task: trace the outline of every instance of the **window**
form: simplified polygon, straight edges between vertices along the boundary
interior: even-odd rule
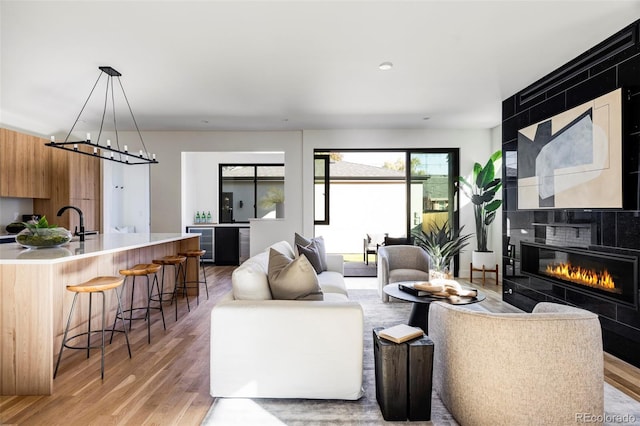
[[[277,218],[284,217],[284,164],[220,164],[219,173],[220,177],[219,200],[219,219],[220,223],[248,222],[250,218]]]
[[[318,225],[322,224],[329,225],[329,191],[330,187],[329,182],[330,155],[315,154],[314,158],[315,162],[314,169],[314,203],[315,219],[314,223]]]

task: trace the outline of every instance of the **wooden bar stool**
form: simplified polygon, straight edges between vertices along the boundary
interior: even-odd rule
[[[56,378],[63,350],[65,347],[69,349],[87,349],[87,359],[90,354],[90,349],[94,349],[101,348],[101,378],[104,379],[105,332],[106,318],[106,314],[105,291],[113,289],[117,297],[118,303],[118,308],[115,315],[122,314],[122,306],[119,293],[116,289],[123,284],[125,278],[112,276],[100,276],[80,284],[66,286],[67,290],[75,293],[61,345],[53,377]],[[89,311],[87,331],[67,338],[77,299],[80,293],[89,293]],[[92,297],[93,293],[98,293],[102,294],[102,330],[91,330],[91,323]],[[70,346],[67,342],[85,335],[87,336],[87,346]],[[100,346],[91,346],[91,334],[101,332],[102,338]],[[131,359],[131,351],[127,334],[123,320],[123,325],[129,356]]]
[[[123,311],[121,316],[116,315],[111,332],[111,340],[115,330],[117,319],[120,318],[129,322],[129,332],[131,329],[133,320],[146,320],[147,324],[148,343],[150,344],[151,338],[151,325],[150,310],[155,309],[159,310],[161,314],[164,329],[166,330],[166,325],[161,302],[158,307],[151,307],[154,284],[157,287],[158,295],[160,292],[157,276],[157,272],[160,270],[161,266],[156,264],[137,264],[131,268],[120,270],[119,273],[125,277],[125,283],[127,277],[132,277],[131,284],[130,304],[129,309]],[[146,277],[147,288],[146,295],[146,306],[142,307],[134,307],[135,283],[138,276],[142,276]],[[144,310],[146,314],[142,317],[135,317],[134,312]],[[121,292],[121,300],[125,291],[125,285],[123,285]],[[153,282],[150,277],[151,274],[155,275],[154,276]]]
[[[175,311],[175,317],[177,322],[177,293],[180,283],[180,278],[182,275],[182,285],[183,293],[186,297],[188,310],[190,313],[190,305],[188,295],[186,291],[186,270],[184,266],[186,261],[186,257],[178,255],[170,255],[151,261],[155,264],[161,265],[162,269],[162,276],[160,288],[160,292],[157,299],[153,298],[151,300],[156,300],[161,303],[169,299],[165,299],[165,295],[171,295],[170,300],[173,304],[174,298],[176,302]],[[165,268],[168,266],[173,266],[175,273],[175,285],[172,292],[165,292],[164,288],[165,278]]]
[[[199,304],[199,287],[201,283],[204,283],[205,288],[206,292],[207,300],[209,299],[208,287],[206,279],[206,273],[204,264],[202,261],[202,256],[206,255],[206,250],[191,250],[179,253],[177,253],[181,256],[186,256],[185,269],[185,274],[189,264],[189,259],[194,259],[195,263],[196,272],[197,279],[188,281],[185,282],[185,287],[190,288],[187,284],[196,284],[194,287],[198,289],[197,298],[197,304]],[[204,281],[200,280],[200,269],[204,277]]]

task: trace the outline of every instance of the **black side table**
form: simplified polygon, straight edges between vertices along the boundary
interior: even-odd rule
[[[373,329],[376,397],[384,419],[388,421],[399,420],[430,420],[431,408],[432,379],[434,346],[432,340],[427,335],[401,344],[397,344],[382,338],[377,334],[384,328],[378,327]]]

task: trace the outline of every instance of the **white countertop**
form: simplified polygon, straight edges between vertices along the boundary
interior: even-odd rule
[[[57,263],[137,248],[195,237],[198,234],[178,233],[158,233],[148,234],[126,233],[114,233],[110,234],[88,235],[82,244],[76,236],[70,243],[58,248],[25,249],[17,243],[0,244],[0,264],[48,264]]]

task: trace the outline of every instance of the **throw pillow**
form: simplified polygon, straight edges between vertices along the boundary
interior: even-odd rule
[[[269,253],[268,280],[272,295],[274,299],[291,300],[323,300],[323,293],[318,283],[318,279],[315,271],[308,259],[304,256],[292,259],[273,249],[271,249]]]
[[[305,256],[309,261],[315,270],[317,274],[323,272],[322,265],[318,248],[314,242],[305,247],[299,244],[296,245],[299,256]]]
[[[295,244],[298,245],[298,244],[306,247],[310,245],[313,241],[318,249],[321,265],[322,267],[322,271],[326,271],[328,269],[327,265],[326,256],[326,252],[324,240],[322,236],[317,237],[309,239],[295,232]]]

